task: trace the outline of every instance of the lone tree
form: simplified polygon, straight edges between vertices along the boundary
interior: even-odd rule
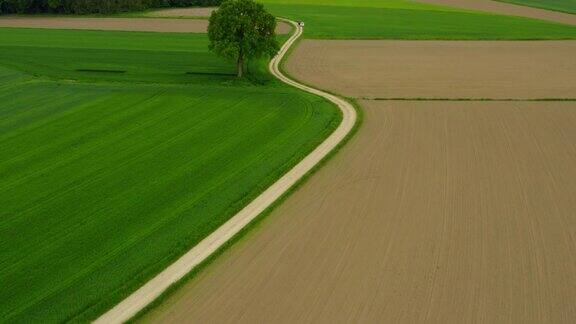
[[[227,0],[220,5],[219,9],[213,12],[210,18],[208,30],[208,34],[210,41],[209,49],[218,55],[230,60],[236,61],[237,67],[237,75],[240,79],[243,75],[244,63],[250,59],[276,55],[279,50],[279,44],[275,37],[276,20],[274,16],[265,11],[264,6],[251,0]]]

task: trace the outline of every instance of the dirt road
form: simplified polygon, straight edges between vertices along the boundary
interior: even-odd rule
[[[295,42],[302,34],[302,29],[294,22],[290,22],[295,28],[295,32],[283,46],[277,56],[271,60],[269,67],[271,73],[276,77],[287,84],[322,97],[334,103],[340,110],[342,114],[342,120],[340,124],[324,141],[295,166],[224,224],[160,273],[107,312],[99,317],[94,323],[103,324],[122,323],[128,320],[151,303],[172,285],[182,278],[226,243],[294,186],[299,181],[315,167],[342,142],[351,131],[356,123],[357,118],[355,108],[346,101],[327,93],[301,84],[287,77],[279,70],[279,64]]]
[[[208,26],[208,21],[204,19],[191,19],[143,18],[88,18],[46,17],[0,17],[0,27],[33,28],[70,29],[103,30],[126,31],[165,32],[182,33],[206,33]],[[290,32],[291,27],[283,23],[278,25],[277,30],[277,34],[286,34]]]
[[[576,15],[535,8],[489,0],[416,0],[419,2],[442,5],[452,7],[476,10],[507,15],[521,16],[538,19],[554,21],[560,23],[576,25]]]
[[[148,316],[143,321],[165,323],[572,323],[576,318],[576,197],[576,103],[476,102],[398,102],[364,101],[365,121],[357,136],[325,167],[263,222],[261,229],[253,232]]]
[[[293,53],[287,65],[288,72],[298,76],[311,83],[341,94],[354,97],[463,98],[557,98],[576,97],[576,42],[570,41],[362,41],[303,40]]]

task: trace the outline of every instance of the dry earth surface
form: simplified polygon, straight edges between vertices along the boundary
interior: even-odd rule
[[[198,33],[207,31],[208,22],[206,20],[192,19],[159,19],[149,18],[145,19],[129,18],[83,18],[51,17],[4,17],[0,19],[0,27],[37,28],[68,29],[110,30],[129,31],[173,32],[196,32]]]
[[[216,7],[202,7],[198,8],[180,8],[166,9],[155,11],[150,12],[147,16],[154,17],[161,17],[184,18],[207,18],[211,15],[213,11],[217,9]],[[288,23],[280,21],[278,22],[277,31],[278,34],[287,34],[291,32],[292,27]]]
[[[462,102],[364,101],[365,122],[358,135],[325,167],[261,224],[265,229],[254,231],[152,312],[143,321],[169,323],[384,323],[573,323],[576,318],[576,204],[576,104],[572,102]]]
[[[288,72],[310,83],[335,92],[354,97],[383,98],[414,97],[437,98],[558,98],[576,97],[576,42],[572,41],[389,41],[382,40],[366,41],[303,40],[286,63]]]
[[[191,19],[143,18],[78,18],[56,17],[27,17],[13,16],[0,18],[0,27],[35,28],[70,29],[105,30],[132,31],[163,32],[188,33],[206,33],[209,21],[201,19]],[[291,31],[291,27],[286,24],[282,23],[277,26],[277,33],[282,34],[286,34]]]
[[[196,8],[177,8],[165,9],[152,12],[148,14],[149,16],[162,17],[209,17],[213,11],[217,10],[217,7],[198,7]]]
[[[560,23],[576,25],[576,15],[535,8],[488,0],[416,0],[419,2],[469,9],[501,14],[527,17],[545,20],[555,21]]]

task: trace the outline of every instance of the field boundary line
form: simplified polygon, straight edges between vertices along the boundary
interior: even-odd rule
[[[295,166],[229,220],[157,275],[111,309],[98,318],[93,322],[98,324],[123,323],[129,320],[154,301],[172,286],[182,279],[190,272],[217,251],[277,201],[300,181],[342,143],[353,130],[358,118],[355,107],[346,100],[318,89],[300,83],[290,78],[281,71],[280,64],[292,46],[301,36],[303,32],[303,28],[293,21],[286,19],[280,19],[295,27],[295,31],[281,49],[276,57],[272,59],[269,65],[270,72],[281,81],[289,85],[324,98],[335,104],[340,110],[342,117],[340,125],[317,147]]]
[[[503,3],[520,6],[531,8],[539,9],[544,10],[561,13],[569,14],[573,15],[576,13],[566,10],[559,9],[545,8],[546,7],[530,4],[531,5],[526,4],[522,4],[513,2],[509,2],[504,0],[493,0],[497,2]]]
[[[483,101],[506,102],[537,102],[560,101],[576,101],[576,98],[568,98],[570,97],[562,98],[521,98],[438,98],[430,97],[432,98],[420,97],[393,97],[389,98],[377,97],[361,97],[360,100],[373,101]]]

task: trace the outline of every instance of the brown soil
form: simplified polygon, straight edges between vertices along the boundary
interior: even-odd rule
[[[154,11],[148,14],[148,16],[153,17],[160,17],[195,18],[206,18],[210,16],[213,11],[217,9],[216,7],[209,7],[207,8],[182,8],[166,9],[162,10]],[[292,27],[288,23],[284,22],[278,22],[276,33],[279,34],[287,34],[291,32]]]
[[[576,318],[576,205],[576,102],[398,102],[364,101],[365,122],[358,135],[332,160],[265,220],[261,228],[236,245],[143,320],[167,323],[416,323],[573,323]]]
[[[354,97],[372,97],[481,98],[553,98],[576,97],[576,41],[534,41],[530,42],[496,41],[345,41],[306,40],[292,54],[287,65],[287,71],[307,82],[335,92]]]
[[[0,27],[35,28],[70,29],[105,30],[130,31],[166,32],[185,33],[206,33],[209,21],[202,19],[177,19],[155,18],[79,18],[57,17],[4,17],[0,19]],[[280,24],[276,31],[280,34],[287,34],[291,29],[284,24]]]
[[[203,8],[176,8],[160,10],[151,12],[148,16],[161,17],[209,17],[212,13],[218,7],[205,7]]]
[[[561,23],[576,25],[576,15],[523,6],[488,0],[417,0],[417,1],[431,4],[435,4],[461,8],[477,10],[508,15],[520,16],[553,21]]]
[[[206,32],[208,24],[207,20],[187,19],[160,19],[148,18],[144,19],[132,18],[78,18],[56,17],[6,17],[0,19],[0,27],[39,28],[66,29],[114,30],[125,31],[140,31],[163,32],[192,32],[201,33]]]

